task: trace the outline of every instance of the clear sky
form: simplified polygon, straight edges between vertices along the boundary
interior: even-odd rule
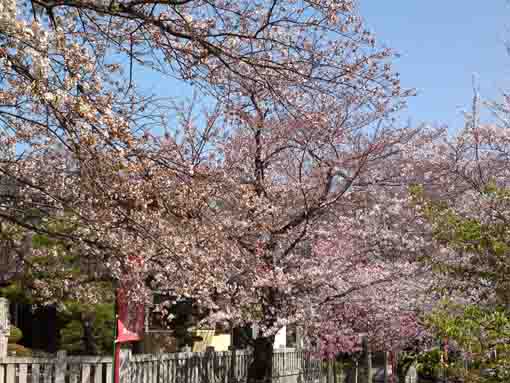
[[[371,31],[375,33],[380,43],[397,50],[401,55],[395,66],[400,73],[403,86],[417,88],[419,95],[409,101],[408,110],[403,113],[403,118],[411,117],[413,123],[424,121],[448,124],[451,130],[458,128],[463,122],[460,112],[462,108],[469,108],[472,97],[472,76],[475,72],[478,76],[482,98],[497,98],[505,90],[510,91],[510,58],[505,47],[505,40],[510,41],[510,1],[504,0],[360,0],[361,12]]]
[[[362,15],[371,31],[375,33],[380,44],[393,48],[401,55],[395,63],[404,87],[417,89],[419,95],[410,99],[408,109],[400,114],[404,123],[410,118],[413,124],[425,122],[449,125],[450,130],[455,130],[463,125],[462,111],[470,108],[472,97],[472,74],[477,74],[482,98],[493,99],[500,97],[501,93],[506,90],[510,92],[510,56],[505,49],[505,40],[510,41],[510,0],[359,0]],[[138,75],[143,76],[143,85],[159,95],[174,96],[191,96],[191,88],[181,82],[165,80],[156,75],[141,71]]]

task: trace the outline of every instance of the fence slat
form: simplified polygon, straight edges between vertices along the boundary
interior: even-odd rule
[[[11,364],[7,365],[6,379],[6,383],[14,383],[15,381],[15,366],[14,364]]]
[[[55,383],[65,383],[65,380],[67,369],[66,351],[60,351],[58,352],[57,353],[57,357],[55,367]]]
[[[96,364],[94,370],[94,383],[102,383],[102,364]]]
[[[73,365],[71,365],[69,371],[69,382],[72,383],[78,383],[79,375],[79,366]]]
[[[168,362],[170,362],[170,371],[171,379],[169,383],[175,383],[177,380],[177,374],[176,365],[177,361],[174,359],[172,359]]]
[[[198,365],[199,357],[192,357],[191,361],[192,363],[192,382],[195,383],[199,383],[199,370]]]
[[[150,362],[145,362],[144,365],[144,383],[152,383],[152,363]]]
[[[31,370],[32,376],[31,383],[40,383],[40,365],[36,363],[37,364],[32,364],[32,372]]]
[[[0,383],[5,383],[5,369],[4,365],[0,365]]]
[[[83,366],[82,364],[81,379],[81,383],[90,383],[91,368],[90,365],[86,364],[84,364]]]
[[[154,383],[156,379],[155,372],[154,374],[155,369],[154,368],[155,363],[151,361],[148,365],[149,373],[149,383]]]
[[[6,372],[7,379],[7,383],[11,383],[10,382],[14,383],[14,379],[16,379],[16,366],[13,364],[8,364],[7,367],[7,374]]]
[[[45,366],[44,364],[43,381],[45,383],[51,383],[52,379],[53,371],[53,365],[51,364],[46,364]]]
[[[166,382],[167,378],[167,370],[166,365],[167,367],[167,361],[165,360],[160,360],[159,363],[159,374],[157,383],[168,383]]]
[[[143,363],[139,362],[136,362],[135,365],[136,370],[135,373],[136,379],[135,383],[143,383]]]
[[[106,366],[106,383],[112,383],[112,372],[113,374],[112,367],[112,363],[107,363]]]
[[[19,366],[19,383],[27,383],[27,371],[28,367],[26,364],[22,364],[20,365]]]

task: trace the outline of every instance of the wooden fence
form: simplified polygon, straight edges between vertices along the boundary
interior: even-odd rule
[[[121,372],[122,383],[241,383],[246,381],[251,357],[250,351],[238,350],[231,352],[179,353],[164,354],[132,355],[128,352],[123,353]],[[31,358],[11,357],[0,359],[0,383],[112,383],[113,370],[111,357],[78,357],[66,356],[65,352],[59,352],[56,358]],[[273,381],[279,383],[304,383],[309,382],[320,383],[325,382],[323,370],[319,361],[312,358],[305,352],[292,349],[276,350],[273,357]]]
[[[0,360],[0,383],[111,383],[113,374],[112,361],[112,357],[80,357],[66,356],[65,353],[59,352],[56,358],[40,358],[8,357]]]

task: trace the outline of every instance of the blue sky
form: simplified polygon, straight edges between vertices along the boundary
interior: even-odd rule
[[[401,56],[395,63],[404,87],[417,89],[418,95],[409,100],[408,109],[400,114],[402,121],[407,122],[409,118],[414,125],[423,122],[448,125],[452,132],[463,125],[462,110],[469,109],[472,98],[472,75],[476,73],[482,97],[488,99],[498,98],[504,90],[510,91],[510,57],[505,50],[505,39],[510,40],[510,0],[359,0],[362,15],[371,31],[377,36],[379,43],[397,50]],[[173,96],[191,96],[191,88],[180,82],[163,80],[157,75],[139,72],[143,77],[143,86],[160,95]]]
[[[454,130],[464,123],[459,110],[470,106],[472,97],[472,74],[477,73],[482,98],[497,98],[505,90],[510,91],[510,57],[507,53],[504,45],[505,39],[510,40],[510,2],[506,0],[385,0],[360,0],[361,12],[371,31],[375,33],[380,43],[397,50],[402,55],[395,63],[404,86],[415,88],[420,92],[418,96],[410,100],[408,110],[401,115],[404,120],[410,117],[414,124],[424,121],[445,124]]]

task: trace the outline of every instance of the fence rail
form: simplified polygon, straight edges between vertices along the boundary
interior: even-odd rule
[[[124,372],[123,383],[241,383],[246,382],[252,356],[250,352],[245,350],[238,350],[231,352],[214,352],[128,355],[127,368]],[[8,357],[0,360],[0,383],[112,383],[113,362],[111,357],[82,357],[68,356],[63,352],[59,352],[56,358],[42,358]],[[321,362],[311,359],[305,352],[292,349],[275,350],[273,357],[273,380],[278,383],[291,383],[320,382],[322,375]]]

